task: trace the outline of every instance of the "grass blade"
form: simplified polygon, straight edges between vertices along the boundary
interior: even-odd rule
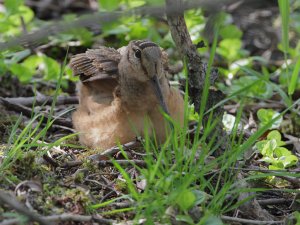
[[[300,65],[300,57],[298,57],[298,59],[293,71],[290,83],[288,87],[288,94],[291,95],[293,94],[297,85],[298,75],[299,77]]]

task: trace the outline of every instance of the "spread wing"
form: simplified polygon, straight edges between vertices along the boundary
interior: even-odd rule
[[[99,49],[90,49],[83,53],[73,56],[70,62],[70,66],[73,71],[74,75],[80,75],[81,82],[87,82],[102,79],[116,79],[118,76],[118,65],[121,58],[121,54],[116,50],[112,48],[102,47],[97,48]]]

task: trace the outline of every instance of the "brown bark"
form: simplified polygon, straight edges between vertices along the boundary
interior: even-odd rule
[[[187,60],[188,72],[188,78],[189,94],[191,101],[194,105],[196,110],[199,111],[200,107],[200,102],[203,85],[204,87],[205,73],[205,69],[200,56],[197,51],[197,47],[193,44],[186,25],[183,12],[184,7],[184,3],[180,0],[166,0],[166,8],[168,24],[169,24],[172,37],[181,55]],[[169,10],[170,6],[172,6],[172,10]],[[173,9],[177,9],[176,11]]]

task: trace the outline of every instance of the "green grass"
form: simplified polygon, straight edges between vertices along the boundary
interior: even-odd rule
[[[11,173],[10,168],[17,160],[22,158],[26,152],[35,149],[37,156],[41,157],[46,152],[55,146],[60,145],[63,141],[76,135],[77,134],[71,134],[63,137],[59,139],[52,143],[46,143],[45,140],[48,134],[48,131],[54,123],[55,119],[53,115],[54,110],[57,98],[59,94],[60,87],[65,68],[67,62],[65,57],[61,70],[54,95],[54,99],[51,106],[50,111],[46,120],[42,113],[34,113],[34,104],[32,107],[32,114],[31,118],[24,128],[22,122],[23,115],[21,114],[11,130],[9,138],[7,147],[5,151],[3,161],[0,165],[0,177]],[[59,117],[68,112],[69,111],[65,111],[57,116]]]
[[[288,74],[289,65],[288,64],[289,41],[289,31],[290,11],[290,1],[286,0],[278,0],[278,3],[280,12],[282,29],[282,43],[284,54],[286,69],[286,74]],[[300,69],[300,58],[298,57],[295,61],[295,66],[291,76],[288,80],[288,94],[291,95],[294,93],[297,84],[298,76]]]
[[[198,124],[202,124],[204,115],[213,111],[216,107],[237,96],[248,91],[253,85],[262,80],[269,83],[281,96],[287,107],[280,115],[258,130],[246,140],[238,131],[238,126],[243,113],[243,107],[239,108],[236,117],[236,122],[229,139],[230,143],[223,154],[208,162],[206,158],[219,147],[214,129],[216,125],[215,117],[210,119],[200,135],[200,125],[191,144],[188,133],[188,116],[189,112],[187,92],[185,96],[185,120],[184,127],[180,128],[176,123],[174,129],[170,134],[166,142],[160,148],[146,134],[144,145],[147,155],[144,160],[147,164],[146,168],[135,167],[141,175],[141,179],[145,179],[147,184],[142,194],[136,190],[134,182],[122,167],[115,162],[116,168],[120,171],[127,183],[129,192],[135,202],[133,210],[136,214],[135,220],[146,219],[148,225],[158,221],[163,222],[170,222],[172,215],[176,221],[184,221],[190,224],[195,224],[187,211],[196,206],[200,207],[202,215],[199,224],[204,224],[211,220],[215,220],[215,224],[223,224],[218,220],[218,216],[237,208],[260,192],[268,188],[239,188],[243,182],[255,181],[273,176],[287,176],[300,177],[298,175],[287,172],[271,172],[266,174],[254,173],[241,180],[237,178],[238,170],[231,170],[247,150],[251,149],[257,141],[271,126],[278,118],[286,113],[299,102],[293,102],[281,87],[273,83],[263,74],[246,67],[241,67],[243,71],[260,79],[237,91],[213,108],[205,112],[205,107],[208,96],[209,78],[207,74],[203,91]],[[284,0],[278,0],[283,23],[283,45],[286,53],[288,49],[288,24],[289,4]],[[217,37],[217,31],[211,50],[207,73],[209,75],[216,50]],[[236,198],[242,193],[253,193],[254,195],[239,202]],[[299,60],[290,83],[295,86],[295,77],[299,70]],[[246,102],[243,97],[240,101],[241,107]],[[296,190],[281,189],[281,191],[294,191]],[[294,90],[289,87],[289,95]],[[171,214],[172,210],[176,212]],[[197,160],[195,158],[198,153]]]
[[[203,133],[195,138],[193,142],[189,145],[189,136],[187,135],[187,126],[182,129],[175,124],[174,129],[165,143],[159,148],[146,134],[144,146],[147,155],[144,160],[147,164],[147,168],[142,168],[135,166],[140,173],[141,179],[145,179],[147,184],[145,189],[141,194],[137,191],[134,182],[122,167],[115,162],[115,166],[121,173],[127,184],[130,195],[135,202],[134,207],[129,209],[136,213],[136,220],[141,219],[146,219],[148,224],[152,224],[157,221],[170,223],[170,218],[166,215],[171,209],[176,210],[176,219],[188,221],[193,224],[192,220],[187,211],[197,205],[200,206],[203,216],[199,224],[205,224],[205,221],[235,209],[246,201],[254,197],[254,195],[240,202],[236,202],[236,198],[243,192],[250,193],[257,193],[267,190],[267,188],[249,188],[237,189],[242,182],[253,180],[262,179],[272,176],[289,175],[298,176],[287,172],[280,173],[254,174],[242,180],[237,180],[238,171],[232,169],[245,151],[253,147],[259,138],[278,118],[275,118],[255,133],[248,140],[243,141],[242,136],[238,136],[237,126],[243,111],[242,107],[237,114],[237,123],[231,135],[232,141],[228,149],[225,150],[222,155],[209,162],[206,162],[207,157],[218,145],[217,141],[214,137],[208,140],[208,136],[213,136],[214,129],[215,124],[210,124],[204,128]],[[195,158],[197,152],[199,155],[196,161]],[[215,169],[214,175],[210,173]],[[125,157],[126,152],[122,151]],[[286,113],[287,109],[282,114]]]
[[[287,60],[287,55],[289,48],[289,39],[288,35],[289,29],[289,23],[290,5],[290,1],[288,0],[278,0],[278,2],[281,18],[282,24],[281,22],[282,30],[282,42],[283,48],[285,55],[285,60]]]
[[[241,120],[246,99],[241,97],[239,101],[241,106],[236,114],[236,120],[235,125],[228,139],[230,143],[225,143],[227,147],[221,155],[209,160],[208,156],[215,152],[223,144],[218,141],[218,134],[215,130],[218,120],[210,116],[204,127],[202,127],[204,115],[211,115],[214,109],[228,101],[247,92],[253,86],[262,80],[273,86],[278,93],[287,107],[278,117],[283,115],[299,102],[293,103],[289,95],[294,93],[300,68],[300,62],[298,58],[288,88],[288,95],[282,87],[271,82],[262,72],[258,72],[246,67],[241,67],[242,71],[259,79],[235,92],[211,109],[207,110],[205,106],[208,98],[209,82],[209,76],[212,66],[217,46],[218,34],[218,28],[216,32],[211,50],[202,98],[197,129],[193,141],[188,133],[188,120],[190,112],[188,101],[188,93],[185,94],[185,120],[183,128],[169,118],[167,118],[173,125],[167,140],[163,145],[159,146],[156,141],[151,139],[146,127],[145,134],[144,148],[147,154],[144,159],[147,165],[145,169],[134,165],[140,175],[139,179],[144,179],[147,184],[144,191],[140,192],[136,189],[135,180],[132,180],[126,169],[113,160],[114,165],[125,179],[129,194],[90,206],[94,210],[101,209],[102,215],[109,215],[133,211],[135,215],[135,220],[146,219],[148,225],[158,221],[169,223],[173,215],[177,221],[185,221],[189,224],[195,224],[189,214],[189,210],[195,207],[199,207],[201,217],[198,224],[205,224],[209,221],[214,220],[216,224],[222,224],[218,216],[232,211],[256,195],[252,196],[241,201],[236,200],[241,193],[252,193],[257,194],[268,189],[264,188],[236,188],[243,187],[243,182],[255,181],[273,176],[283,176],[300,177],[300,175],[287,172],[254,173],[240,180],[237,177],[239,171],[231,169],[236,167],[237,162],[244,163],[241,159],[246,151],[252,148],[256,142],[271,126],[277,118],[272,119],[269,123],[259,129],[246,140],[239,131],[238,126]],[[44,119],[43,114],[33,114],[29,123],[23,129],[19,134],[17,128],[21,126],[22,116],[18,119],[12,130],[6,155],[0,167],[0,176],[8,172],[11,165],[26,152],[37,147],[37,154],[42,154],[64,140],[76,134],[70,135],[60,139],[53,143],[47,144],[42,143],[38,140],[45,140],[48,131],[55,119],[52,118],[56,100],[51,107],[50,114],[45,125],[41,124]],[[289,47],[288,36],[289,4],[287,0],[278,0],[282,20],[283,46],[286,62],[288,58],[287,54]],[[129,199],[134,204],[130,207],[103,212],[105,207],[121,199]],[[55,94],[55,100],[60,88],[62,74],[66,63],[64,62]],[[293,192],[296,190],[282,189],[280,191]],[[123,156],[127,158],[126,152],[122,150]]]

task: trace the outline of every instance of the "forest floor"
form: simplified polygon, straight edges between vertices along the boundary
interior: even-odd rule
[[[147,163],[144,159],[147,153],[143,147],[145,143],[140,138],[122,146],[123,150],[117,146],[100,153],[95,150],[85,148],[80,145],[72,125],[71,116],[78,102],[76,95],[76,82],[68,81],[68,85],[63,85],[57,99],[53,98],[56,86],[49,82],[41,80],[33,85],[20,82],[17,77],[7,73],[0,77],[0,167],[3,172],[0,176],[0,225],[9,224],[34,224],[33,220],[42,224],[57,224],[129,224],[137,215],[136,210],[141,210],[131,196],[125,172],[132,181],[138,193],[147,192],[146,180],[141,177],[141,170],[147,169]],[[300,216],[294,212],[300,212],[299,189],[300,191],[299,162],[292,166],[281,170],[270,169],[268,162],[262,160],[262,154],[252,146],[230,168],[230,174],[237,179],[243,179],[248,176],[258,176],[249,183],[240,184],[237,188],[248,188],[257,194],[253,197],[250,192],[245,193],[241,192],[239,196],[226,196],[223,204],[232,205],[239,201],[250,201],[234,208],[229,207],[217,216],[228,224],[292,224],[300,221]],[[253,65],[253,69],[260,71],[268,69],[274,71],[283,65],[284,55],[277,48],[280,41],[280,27],[274,26],[274,18],[278,18],[279,12],[277,4],[269,3],[260,5],[243,5],[231,11],[233,21],[243,32],[243,46],[248,51],[250,56],[260,56],[267,61]],[[242,137],[236,139],[244,142],[259,129],[259,119],[256,112],[260,109],[272,109],[277,112],[283,112],[288,107],[281,98],[280,93],[276,92],[270,98],[253,101],[248,99],[244,102],[241,118],[244,128]],[[300,159],[300,118],[299,107],[289,111],[284,115],[280,126],[273,129],[280,133],[285,148]],[[175,207],[164,213],[173,224],[196,224],[206,212],[202,211],[200,206],[185,211],[192,220],[175,215],[179,211]],[[36,15],[43,15],[43,19],[52,19],[68,12],[77,12],[78,8],[73,6],[60,11],[49,11],[33,5]],[[211,172],[204,175],[205,179],[210,181],[212,186],[225,185],[225,181],[215,175],[221,169],[216,165]],[[241,103],[232,99],[223,105],[227,115],[238,115]],[[65,49],[55,46],[50,46],[42,50],[50,55],[57,54],[58,61],[63,61]],[[221,76],[217,82],[225,84],[217,86],[223,90],[233,81]],[[228,67],[219,56],[215,58],[214,66],[220,69]],[[81,47],[70,47],[69,54],[82,53],[86,48]],[[205,163],[218,159],[220,153],[207,156]],[[296,90],[292,98],[293,103],[299,99],[300,91]],[[279,85],[280,76],[272,76],[272,83]],[[195,135],[195,121],[191,121],[190,132]],[[263,133],[258,140],[266,140],[270,130]],[[209,187],[205,191],[208,196],[216,196]],[[59,116],[51,125],[51,115]],[[135,222],[143,225],[143,216],[139,215],[140,220]],[[85,7],[82,11],[93,11],[93,7]],[[18,146],[21,146],[23,154],[18,153]],[[117,169],[115,163],[121,166],[124,170]],[[157,224],[166,219],[158,219]],[[197,153],[201,155],[201,148],[199,148]],[[125,158],[122,150],[128,154]],[[208,202],[214,202],[208,197]],[[104,40],[109,44],[110,40]]]

